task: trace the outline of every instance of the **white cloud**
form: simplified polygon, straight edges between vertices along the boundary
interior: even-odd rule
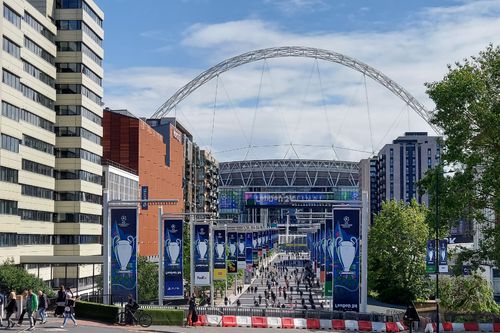
[[[177,107],[177,117],[184,122],[203,146],[212,143],[212,151],[225,151],[217,156],[221,160],[276,157],[294,157],[289,143],[313,145],[317,148],[293,146],[301,157],[318,158],[332,158],[331,145],[365,151],[376,150],[407,130],[431,130],[414,112],[409,112],[403,102],[372,80],[367,79],[367,88],[372,132],[370,136],[363,75],[341,66],[311,59],[280,59],[268,59],[262,73],[263,62],[252,63],[239,67],[220,75],[213,135],[212,130],[213,106],[217,81],[213,80],[198,89]],[[459,3],[454,7],[432,8],[416,14],[404,29],[382,32],[327,32],[304,34],[290,33],[275,23],[253,19],[210,24],[195,24],[186,31],[181,45],[190,51],[203,53],[203,61],[213,64],[238,54],[260,48],[288,45],[310,46],[327,49],[357,58],[384,73],[403,86],[428,108],[432,110],[432,103],[425,94],[424,83],[442,78],[448,64],[478,53],[489,43],[499,43],[498,31],[500,16],[500,2],[487,0]],[[138,67],[107,71],[106,76],[106,104],[112,108],[125,107],[140,116],[149,116],[173,93],[206,68],[200,67],[198,72],[191,69],[160,67]],[[339,158],[355,160],[368,155],[338,148]],[[250,136],[255,146],[280,145],[270,148],[239,149],[249,145]],[[310,1],[292,1],[296,5],[307,5]],[[262,82],[259,104],[257,99],[261,77]]]

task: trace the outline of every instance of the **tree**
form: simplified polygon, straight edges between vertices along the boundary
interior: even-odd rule
[[[441,211],[440,222],[449,228],[462,219],[474,222],[483,236],[477,249],[460,251],[458,258],[459,267],[465,260],[475,268],[482,264],[490,264],[500,267],[500,199],[499,194],[500,186],[500,47],[491,45],[477,55],[447,68],[448,72],[441,81],[426,84],[428,94],[437,106],[431,121],[442,129],[445,139],[443,146],[442,163],[450,175],[446,177],[440,176],[440,187],[439,196]],[[431,172],[422,182],[422,186],[430,195],[431,211],[435,206],[435,187],[437,176]]]
[[[405,304],[418,298],[427,296],[429,289],[429,281],[426,274],[425,267],[426,245],[429,235],[428,225],[426,223],[427,209],[414,200],[408,204],[401,201],[390,201],[382,203],[382,209],[375,217],[374,223],[370,230],[368,240],[368,278],[369,288],[377,293],[381,301],[398,304]]]
[[[23,292],[26,288],[31,288],[35,291],[42,290],[48,295],[54,295],[53,291],[48,284],[41,279],[33,275],[28,273],[25,269],[20,266],[12,264],[14,262],[7,260],[4,264],[0,266],[0,286],[3,292],[7,292],[14,291],[19,294]]]
[[[445,276],[440,279],[440,305],[445,311],[466,314],[489,313],[500,314],[500,306],[494,301],[493,294],[493,290],[490,284],[478,274],[472,276],[463,276],[455,277]]]
[[[137,267],[138,275],[137,279],[138,283],[138,299],[141,301],[147,301],[156,300],[158,297],[158,290],[159,286],[158,277],[158,267],[155,263],[149,262],[145,256],[139,256],[137,260]]]

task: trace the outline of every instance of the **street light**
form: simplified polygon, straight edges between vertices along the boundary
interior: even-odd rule
[[[439,249],[439,186],[440,168],[441,164],[439,162],[436,167],[436,182],[435,205],[435,212],[436,216],[435,227],[435,250]],[[436,282],[436,286],[435,284],[436,292],[435,298],[436,304],[436,332],[439,333],[440,331],[439,322],[440,324],[439,303],[439,266],[438,255],[435,255],[435,260]]]

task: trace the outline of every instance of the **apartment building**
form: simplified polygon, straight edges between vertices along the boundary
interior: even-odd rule
[[[0,2],[3,13],[0,28],[3,45],[0,61],[2,76],[0,91],[2,110],[0,129],[2,140],[0,152],[1,181],[0,192],[0,260],[10,259],[55,285],[63,283],[81,292],[92,288],[101,269],[99,257],[102,253],[102,144],[102,106],[103,13],[93,0],[4,0]]]

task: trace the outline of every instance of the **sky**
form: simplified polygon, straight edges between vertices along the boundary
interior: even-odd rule
[[[498,45],[500,33],[500,0],[424,0],[414,1],[392,0],[130,0],[95,0],[105,13],[104,103],[111,109],[126,108],[139,117],[149,117],[170,97],[200,73],[227,59],[249,51],[278,46],[303,46],[323,49],[351,57],[372,67],[403,87],[431,113],[435,106],[425,93],[425,83],[441,80],[446,73],[448,65],[477,54],[491,43]],[[418,114],[381,84],[362,73],[338,63],[310,58],[276,58],[247,63],[221,74],[203,85],[188,96],[169,113],[187,128],[201,147],[210,150],[220,161],[277,158],[302,158],[352,160],[368,157],[406,131],[428,131],[430,135],[437,135]]]

